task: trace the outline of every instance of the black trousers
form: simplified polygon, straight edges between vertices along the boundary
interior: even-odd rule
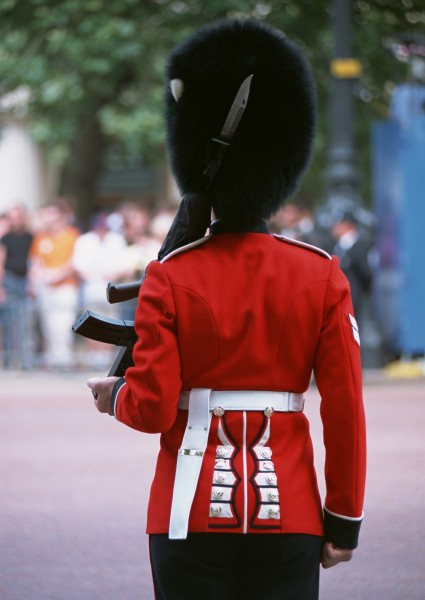
[[[169,540],[166,534],[149,535],[150,556],[156,600],[317,600],[319,592],[319,575],[322,541],[322,537],[300,534],[249,534],[191,533],[186,540]]]

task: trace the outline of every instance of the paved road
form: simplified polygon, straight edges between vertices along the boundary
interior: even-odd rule
[[[153,600],[145,528],[145,513],[149,486],[159,437],[141,435],[94,411],[89,393],[85,386],[86,374],[54,375],[0,372],[0,600]],[[322,573],[321,600],[425,600],[425,380],[391,381],[377,375],[366,378],[365,395],[369,435],[369,468],[365,522],[362,530],[361,544],[352,562]],[[313,436],[317,447],[316,458],[320,474],[322,466],[317,392],[313,389],[307,396]]]

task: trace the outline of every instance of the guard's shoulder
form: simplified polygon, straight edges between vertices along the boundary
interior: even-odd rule
[[[273,234],[273,237],[285,243],[297,246],[316,253],[332,261],[332,256],[324,250],[318,247],[309,244],[304,242],[282,236],[281,235]]]
[[[203,244],[208,241],[211,237],[211,235],[207,235],[200,239],[185,245],[181,247],[176,249],[169,253],[160,260],[160,263],[163,263],[167,261],[171,258],[181,253],[186,252],[195,248]]]

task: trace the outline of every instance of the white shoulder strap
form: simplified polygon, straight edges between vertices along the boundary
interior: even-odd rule
[[[332,256],[324,250],[320,248],[307,243],[283,236],[275,234],[272,236],[281,241],[294,245],[299,246],[304,248],[315,252],[331,260],[332,260]]]
[[[174,250],[162,258],[160,261],[162,263],[166,262],[167,260],[180,253],[183,252],[190,250],[204,243],[210,239],[212,235],[208,235],[201,238],[191,243],[183,246]]]

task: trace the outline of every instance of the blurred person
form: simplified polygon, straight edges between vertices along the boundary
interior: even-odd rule
[[[9,216],[7,212],[3,213],[0,213],[0,238],[1,238],[8,232],[10,227]]]
[[[160,246],[160,242],[150,233],[151,218],[148,209],[142,205],[137,203],[127,203],[122,206],[120,211],[123,219],[123,232],[127,245],[123,257],[120,281],[125,282],[129,282],[141,279],[145,272],[147,266],[151,261],[156,259]],[[122,319],[133,320],[137,303],[137,299],[119,303],[120,314]]]
[[[338,257],[340,261],[341,268],[345,274],[350,284],[351,294],[356,318],[361,321],[363,305],[371,290],[372,282],[372,271],[369,259],[372,245],[370,240],[360,232],[354,213],[348,211],[337,217],[333,223],[331,231],[336,241],[333,252]]]
[[[108,213],[99,213],[92,218],[90,231],[77,238],[75,242],[73,256],[73,265],[76,273],[79,277],[81,283],[80,296],[81,308],[90,310],[107,317],[118,318],[119,312],[117,305],[108,303],[106,294],[107,282],[112,281],[118,281],[122,274],[124,251],[126,244],[123,235],[110,230]],[[94,368],[103,368],[110,362],[113,349],[111,345],[86,339],[86,364]]]
[[[6,300],[4,288],[1,282],[2,280],[2,274],[0,277],[0,348],[3,350],[5,342],[4,340],[5,330],[7,327]],[[7,213],[0,213],[0,240],[9,230],[9,221]],[[4,360],[3,351],[2,353],[2,363]]]
[[[66,200],[60,199],[58,201],[41,208],[39,212],[39,231],[35,234],[30,251],[30,283],[39,314],[43,345],[44,365],[48,368],[70,369],[75,365],[73,353],[74,347],[74,336],[72,332],[72,325],[76,319],[78,306],[79,281],[72,262],[75,242],[80,234],[79,230],[71,224],[73,220],[72,210]]]
[[[259,21],[248,19],[214,23],[196,32],[174,50],[168,64],[166,106],[168,146],[172,168],[183,197],[176,217],[156,261],[151,262],[140,291],[135,324],[138,337],[133,354],[134,364],[123,377],[89,378],[96,408],[132,428],[145,433],[161,433],[161,442],[148,508],[147,528],[156,600],[198,600],[205,597],[227,600],[318,600],[320,562],[325,569],[351,559],[361,526],[365,479],[365,430],[359,345],[348,282],[340,268],[338,258],[297,241],[270,235],[265,222],[295,191],[310,156],[314,136],[315,96],[311,72],[302,52],[280,32]],[[317,486],[308,421],[303,413],[303,397],[314,373],[321,396],[321,413],[326,454],[326,496],[323,508]],[[216,218],[211,225],[211,208]]]
[[[22,204],[14,204],[8,212],[8,230],[0,239],[0,296],[3,300],[4,308],[3,339],[3,363],[6,368],[12,366],[24,369],[30,369],[32,365],[31,348],[31,330],[30,311],[28,293],[28,279],[29,253],[32,242],[32,236],[27,225],[27,216],[25,208]]]
[[[284,206],[275,213],[270,221],[270,224],[272,231],[280,235],[293,239],[298,239],[300,233],[299,226],[298,226],[301,219],[301,208],[294,202],[287,202]]]
[[[280,235],[322,248],[326,248],[326,241],[323,235],[320,235],[317,229],[312,212],[307,202],[302,199],[297,199],[287,203],[281,208],[276,213],[270,220],[270,227],[272,231]]]
[[[168,232],[169,231],[176,214],[176,209],[170,207],[159,209],[153,216],[151,220],[150,231],[152,235],[157,241],[161,245],[165,239]]]
[[[117,233],[124,236],[123,227],[123,216],[119,210],[112,211],[114,212],[109,213],[107,219],[108,223],[108,227],[111,232]]]
[[[136,201],[130,201],[122,204],[119,208],[119,214],[122,220],[122,230],[127,243],[131,245],[142,239],[148,233],[150,222],[150,217],[149,210],[142,204]]]
[[[123,231],[127,244],[127,250],[126,254],[127,262],[124,266],[125,270],[125,277],[130,281],[140,278],[149,262],[156,258],[159,250],[160,244],[151,233],[151,217],[148,209],[141,205],[135,204],[127,204],[122,207],[121,211],[123,218]]]

